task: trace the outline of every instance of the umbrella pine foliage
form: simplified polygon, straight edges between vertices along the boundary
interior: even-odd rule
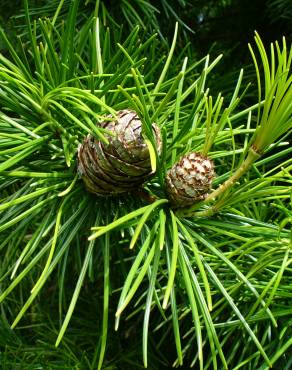
[[[292,126],[291,47],[285,39],[265,47],[257,33],[250,49],[256,72],[256,79],[245,85],[244,70],[239,71],[228,97],[213,95],[208,83],[222,57],[208,55],[197,61],[189,45],[180,45],[178,22],[174,27],[174,36],[169,46],[156,34],[150,35],[143,27],[133,26],[126,37],[115,24],[105,25],[101,16],[107,14],[102,2],[89,17],[80,22],[78,1],[67,2],[66,21],[62,19],[62,1],[51,17],[34,20],[25,0],[26,32],[14,42],[1,30],[7,53],[0,55],[0,290],[1,318],[0,361],[8,368],[14,364],[33,367],[112,369],[145,367],[161,369],[172,365],[208,369],[265,369],[269,367],[288,369],[291,365],[291,269],[291,146],[288,141]],[[89,134],[93,144],[106,146],[113,134],[103,122],[116,119],[122,110],[133,110],[141,122],[141,137],[148,149],[151,175],[132,189],[104,196],[89,193],[78,171],[78,148]],[[184,206],[170,200],[166,180],[168,171],[185,156],[193,152],[211,158],[215,175],[203,196]],[[110,155],[102,160],[118,168],[130,164]],[[253,88],[257,99],[250,104],[245,95]],[[30,337],[25,328],[35,330],[35,337]],[[161,134],[157,140],[153,124]],[[149,4],[144,10],[156,12]],[[186,166],[184,176],[192,176]],[[129,12],[131,3],[123,2]],[[133,12],[134,20],[140,15]]]

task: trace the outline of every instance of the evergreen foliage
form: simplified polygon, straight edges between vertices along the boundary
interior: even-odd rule
[[[127,36],[112,21],[109,28],[104,23],[105,3],[101,2],[87,18],[76,0],[53,2],[51,17],[32,21],[35,14],[24,0],[24,15],[27,29],[16,45],[2,29],[0,34],[8,52],[0,55],[0,290],[0,361],[2,368],[41,368],[136,369],[144,366],[154,370],[175,366],[192,366],[199,369],[265,369],[272,365],[285,370],[291,367],[291,240],[291,190],[292,148],[288,141],[292,126],[292,47],[285,39],[265,47],[257,33],[250,49],[257,76],[247,84],[243,69],[231,81],[227,97],[214,93],[208,84],[223,56],[195,59],[192,47],[178,38],[179,27],[177,22],[170,46],[155,34],[149,36],[149,28],[134,26],[140,17],[123,1],[132,27]],[[154,176],[134,191],[116,196],[99,197],[87,191],[77,172],[77,148],[88,134],[104,143],[109,133],[101,124],[110,113],[114,118],[121,109],[133,109],[141,119],[144,138],[148,146]],[[167,171],[183,156],[191,152],[203,153],[213,160],[216,174],[209,195],[193,205],[179,208],[169,202],[165,181]],[[154,121],[161,130],[161,149],[157,147],[152,128]],[[137,1],[143,12],[156,11],[144,1]],[[168,8],[173,2],[160,1]]]

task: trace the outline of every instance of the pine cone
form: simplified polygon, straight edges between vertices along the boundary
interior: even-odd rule
[[[138,188],[152,173],[149,151],[142,135],[142,124],[136,112],[129,110],[122,110],[117,113],[117,121],[105,121],[101,123],[101,127],[111,131],[114,135],[104,134],[110,143],[106,144],[98,140],[89,134],[78,148],[78,171],[85,183],[88,190],[93,193],[100,195],[106,195],[123,193]],[[159,128],[153,123],[154,132],[158,148],[159,150],[161,143]]]
[[[170,201],[177,207],[181,207],[190,205],[197,201],[202,200],[206,197],[211,185],[212,180],[214,177],[214,166],[212,161],[207,157],[195,152],[182,157],[168,172],[166,178],[166,188]]]

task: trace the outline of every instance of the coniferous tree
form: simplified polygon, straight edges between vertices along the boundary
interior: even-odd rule
[[[242,69],[233,82],[233,89],[226,100],[220,93],[214,97],[207,84],[223,56],[212,59],[209,55],[194,62],[191,46],[187,46],[178,54],[178,23],[169,49],[159,37],[134,27],[125,38],[113,24],[108,29],[99,18],[102,7],[81,23],[77,0],[70,3],[65,24],[60,15],[62,2],[51,18],[31,22],[31,13],[25,0],[26,33],[16,47],[1,30],[9,55],[0,55],[0,211],[1,253],[0,298],[2,313],[0,361],[8,368],[19,366],[62,368],[137,368],[142,362],[151,369],[183,365],[201,368],[244,368],[248,362],[252,368],[264,369],[270,365],[288,369],[291,363],[288,352],[292,343],[289,322],[291,315],[291,274],[289,253],[291,248],[291,148],[288,141],[292,126],[292,49],[284,39],[266,49],[257,33],[250,50],[258,79],[245,86]],[[258,102],[248,103],[247,94],[252,87],[256,92]]]

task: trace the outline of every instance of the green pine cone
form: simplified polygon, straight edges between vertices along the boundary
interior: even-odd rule
[[[82,178],[88,190],[93,193],[100,195],[107,195],[123,193],[130,191],[142,185],[145,180],[151,176],[152,172],[149,151],[142,134],[142,124],[136,112],[129,110],[122,110],[117,113],[117,121],[105,121],[101,123],[101,127],[111,131],[114,135],[105,134],[109,144],[99,141],[89,134],[78,148],[78,171]],[[157,126],[153,124],[154,131],[158,149],[161,145],[160,132]]]
[[[205,198],[210,190],[212,181],[215,175],[213,162],[207,157],[199,153],[194,152],[182,157],[167,173],[166,180],[166,189],[171,203],[177,207],[181,207],[193,204],[194,203]]]

